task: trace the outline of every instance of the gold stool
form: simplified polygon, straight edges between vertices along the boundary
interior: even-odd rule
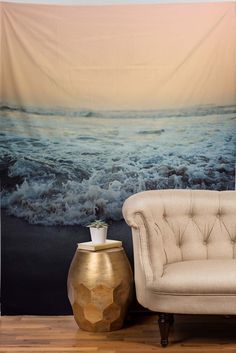
[[[123,248],[115,248],[93,252],[91,251],[77,249],[70,267],[68,277],[68,295],[73,311],[75,319],[79,327],[84,330],[96,332],[101,331],[110,331],[120,329],[123,324],[128,307],[132,297],[133,285],[133,274],[128,260]]]

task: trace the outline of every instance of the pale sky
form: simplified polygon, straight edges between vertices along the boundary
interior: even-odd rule
[[[213,104],[224,105],[236,103],[236,20],[235,3],[225,3],[203,4],[171,4],[161,5],[155,4],[108,6],[69,6],[13,4],[3,4],[2,57],[3,66],[2,79],[2,102],[43,107],[58,107],[100,109],[151,109],[179,107],[202,104]]]

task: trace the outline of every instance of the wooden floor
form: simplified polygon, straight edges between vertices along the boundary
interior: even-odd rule
[[[27,353],[31,352],[36,353],[69,353],[74,352],[83,353],[147,353],[160,352],[217,353],[236,352],[236,317],[204,316],[176,316],[174,326],[170,334],[170,345],[166,348],[159,347],[159,331],[157,325],[157,315],[132,314],[128,319],[126,325],[123,329],[117,331],[106,333],[91,333],[79,330],[71,316],[42,317],[29,317],[25,316],[19,317],[1,317],[0,332],[0,353]]]

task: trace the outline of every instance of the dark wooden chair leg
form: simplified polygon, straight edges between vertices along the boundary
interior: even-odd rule
[[[174,323],[174,314],[169,314],[170,316],[170,320],[169,321],[171,327]]]
[[[169,333],[170,325],[173,324],[174,319],[172,314],[163,313],[159,313],[159,320],[158,320],[160,332],[161,337],[161,341],[160,342],[162,347],[166,347],[168,344],[168,337]]]

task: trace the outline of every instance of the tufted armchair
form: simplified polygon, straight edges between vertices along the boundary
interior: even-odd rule
[[[160,191],[147,191],[136,194],[128,198],[123,205],[123,214],[126,221],[132,228],[132,232],[134,251],[135,275],[135,282],[137,298],[142,305],[150,310],[159,312],[159,324],[162,346],[167,346],[169,327],[173,322],[173,313],[188,314],[236,314],[236,191],[174,190],[162,190]]]

